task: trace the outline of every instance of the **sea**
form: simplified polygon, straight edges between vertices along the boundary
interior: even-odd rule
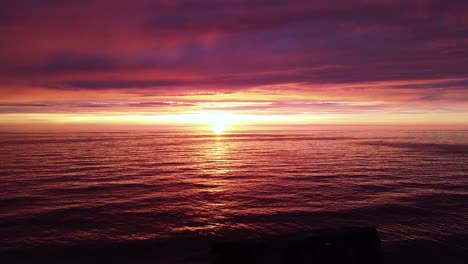
[[[468,263],[468,131],[382,130],[317,130],[309,131],[279,130],[228,132],[218,135],[208,132],[160,131],[66,132],[60,131],[0,133],[0,256],[14,252],[25,254],[47,248],[67,249],[72,247],[99,248],[103,245],[112,245],[125,253],[125,247],[148,249],[143,255],[156,263],[209,263],[209,241],[216,238],[249,239],[328,228],[352,226],[375,226],[378,230],[386,263]]]

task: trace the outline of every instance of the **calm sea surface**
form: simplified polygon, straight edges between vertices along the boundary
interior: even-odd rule
[[[329,227],[356,225],[374,225],[378,227],[385,251],[390,257],[395,250],[416,252],[419,245],[431,245],[447,257],[468,252],[468,131],[313,131],[309,132],[272,131],[222,135],[155,132],[74,133],[66,132],[28,133],[0,133],[0,250],[7,250],[45,245],[78,245],[94,242],[125,243],[133,241],[163,241],[167,239],[187,239],[201,237],[256,237]]]

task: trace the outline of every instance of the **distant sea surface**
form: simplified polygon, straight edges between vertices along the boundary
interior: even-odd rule
[[[259,131],[255,132],[217,135],[174,132],[104,132],[82,133],[60,132],[28,133],[0,133],[0,251],[26,249],[41,246],[71,246],[98,243],[151,243],[161,241],[185,241],[184,248],[190,253],[190,239],[215,237],[238,238],[252,238],[332,227],[369,225],[378,227],[386,259],[399,263],[409,253],[416,258],[430,256],[434,263],[468,263],[468,232],[468,131]],[[194,244],[199,256],[178,251],[165,257],[182,262],[204,258]]]

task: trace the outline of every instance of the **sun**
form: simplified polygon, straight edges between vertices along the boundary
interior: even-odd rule
[[[225,129],[225,125],[222,123],[217,123],[213,124],[212,128],[211,128],[215,134],[219,135],[222,134]]]

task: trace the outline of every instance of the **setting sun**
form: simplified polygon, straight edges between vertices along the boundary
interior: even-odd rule
[[[212,126],[212,128],[213,132],[218,135],[223,133],[223,132],[225,129],[225,125],[221,123],[217,123]]]

